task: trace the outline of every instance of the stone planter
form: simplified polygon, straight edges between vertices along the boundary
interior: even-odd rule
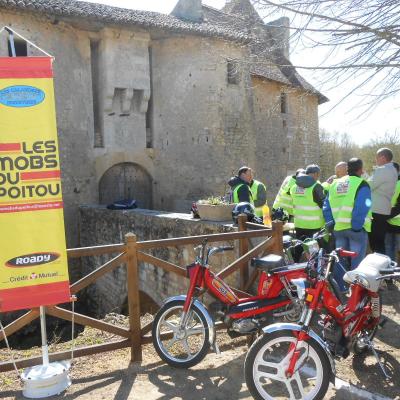
[[[202,220],[218,221],[228,221],[232,220],[232,211],[235,205],[236,204],[229,204],[213,205],[207,204],[197,203],[197,207],[199,215]]]

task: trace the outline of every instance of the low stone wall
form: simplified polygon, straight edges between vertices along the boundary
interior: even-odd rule
[[[138,241],[192,236],[235,231],[234,227],[227,220],[227,224],[192,219],[190,214],[182,214],[140,209],[119,211],[109,210],[102,206],[81,206],[80,211],[80,243],[82,247],[124,242],[124,235],[129,232],[136,234]],[[84,300],[91,315],[100,316],[110,312],[121,312],[127,299],[126,278],[126,270],[123,266],[119,268],[101,278],[89,287]],[[187,279],[145,263],[140,264],[140,289],[160,305],[166,297],[185,293],[187,289]],[[172,247],[151,250],[151,254],[158,257],[183,267],[194,261],[193,245]],[[213,271],[217,271],[235,260],[238,256],[237,245],[235,251],[214,255],[211,261]],[[87,274],[112,257],[105,256],[82,258],[82,275]],[[227,281],[237,286],[237,277],[233,276]],[[224,243],[217,243],[213,245],[221,245]]]

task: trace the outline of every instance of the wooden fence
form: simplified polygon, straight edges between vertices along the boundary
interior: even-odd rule
[[[140,324],[139,275],[140,262],[148,263],[169,272],[186,278],[186,269],[147,253],[146,251],[158,248],[201,244],[206,238],[208,243],[231,241],[235,240],[239,242],[239,258],[235,261],[217,273],[219,277],[224,278],[240,270],[240,288],[235,290],[239,296],[248,296],[246,292],[257,278],[257,272],[253,272],[250,277],[248,266],[251,259],[267,252],[282,254],[282,223],[272,223],[272,229],[267,229],[259,225],[248,223],[245,216],[239,216],[239,231],[235,232],[166,239],[145,241],[137,241],[136,235],[129,233],[125,235],[125,243],[118,244],[71,249],[67,251],[69,259],[107,254],[116,254],[113,258],[70,286],[71,294],[75,295],[104,275],[125,264],[127,270],[127,282],[129,321],[129,328],[120,327],[76,312],[73,320],[78,324],[90,327],[119,336],[120,340],[114,342],[90,346],[80,347],[74,350],[74,357],[80,357],[130,347],[132,361],[142,361],[142,345],[152,341],[151,334],[152,322],[141,328]],[[35,308],[29,311],[5,327],[5,332],[8,337],[15,333],[34,320],[39,317],[39,309]],[[72,321],[73,314],[70,310],[57,306],[46,306],[46,314],[68,321]],[[41,364],[42,357],[15,360],[17,367],[21,368]],[[71,351],[63,351],[49,354],[50,361],[58,361],[72,358]],[[0,372],[8,371],[13,369],[13,361],[0,362]],[[263,238],[259,244],[252,246],[250,238]],[[4,340],[3,334],[0,330],[0,340]]]

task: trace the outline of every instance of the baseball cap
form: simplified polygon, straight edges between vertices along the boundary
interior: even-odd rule
[[[307,166],[305,172],[306,174],[319,173],[320,171],[320,167],[316,164],[311,164]]]

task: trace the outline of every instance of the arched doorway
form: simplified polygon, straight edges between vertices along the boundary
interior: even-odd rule
[[[124,199],[135,199],[139,208],[152,209],[152,179],[146,170],[137,164],[127,162],[114,165],[105,172],[99,182],[99,198],[100,204],[110,204],[116,201]]]

